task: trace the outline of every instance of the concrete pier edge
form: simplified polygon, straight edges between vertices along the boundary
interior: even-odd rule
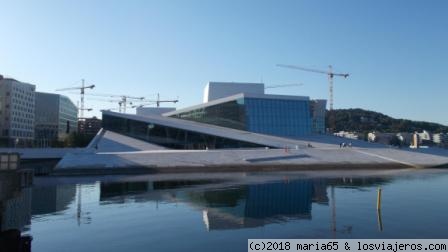
[[[407,169],[411,168],[415,169],[428,168],[448,168],[448,164],[436,167],[425,166],[419,167],[411,167],[403,164],[390,162],[392,163],[384,163],[379,166],[378,164],[356,164],[352,163],[348,164],[335,163],[321,164],[306,164],[302,165],[292,164],[259,164],[255,165],[251,164],[225,165],[191,166],[172,166],[168,167],[150,166],[118,167],[115,168],[99,167],[60,169],[55,170],[49,175],[54,176],[101,175],[116,175],[139,174],[151,174],[174,173],[208,173],[231,172],[265,172],[288,171],[302,171],[347,170],[376,170]]]

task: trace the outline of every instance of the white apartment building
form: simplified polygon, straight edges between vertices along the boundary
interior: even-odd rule
[[[27,146],[32,144],[34,138],[35,96],[35,85],[21,82],[11,78],[5,78],[0,75],[0,137],[2,145],[17,146]]]

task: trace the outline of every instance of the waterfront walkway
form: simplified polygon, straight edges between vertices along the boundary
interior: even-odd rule
[[[444,167],[448,165],[448,151],[441,150],[425,153],[421,150],[403,149],[392,148],[384,145],[372,144],[360,141],[352,141],[353,148],[340,148],[336,140],[349,140],[330,137],[326,141],[320,136],[317,142],[310,138],[302,140],[299,148],[285,149],[233,149],[211,150],[169,150],[111,132],[106,132],[103,139],[98,141],[97,151],[78,153],[69,153],[59,162],[55,170],[55,174],[74,174],[97,173],[101,174],[114,173],[123,173],[146,172],[151,173],[180,172],[214,172],[231,171],[286,170],[347,169],[374,169]],[[120,148],[114,148],[114,145],[120,145]]]
[[[399,149],[379,144],[330,136],[311,136],[292,140],[288,139],[289,148],[272,149],[268,148],[248,149],[192,150],[175,150],[169,149],[109,131],[101,131],[87,148],[8,149],[0,149],[0,152],[17,152],[21,154],[21,159],[27,163],[47,159],[60,160],[53,171],[56,174],[68,175],[73,174],[105,174],[195,172],[247,171],[276,170],[308,170],[363,169],[420,168],[437,167],[448,168],[448,150],[435,148],[414,150],[407,148]],[[340,148],[340,142],[352,143],[352,148]],[[42,166],[49,166],[45,162]]]

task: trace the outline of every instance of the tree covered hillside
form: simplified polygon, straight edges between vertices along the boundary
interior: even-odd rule
[[[417,131],[419,132],[426,130],[435,133],[448,133],[448,127],[440,124],[420,121],[416,121],[401,119],[395,119],[386,115],[377,112],[360,109],[337,109],[332,111],[327,111],[326,118],[326,127],[331,129],[335,132],[343,131],[360,132],[367,132],[372,131],[396,133],[401,132],[413,132]]]

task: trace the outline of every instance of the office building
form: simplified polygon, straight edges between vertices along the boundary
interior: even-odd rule
[[[87,118],[81,119],[78,121],[78,132],[85,135],[94,135],[98,133],[102,126],[102,120],[95,117],[91,118]]]
[[[1,142],[3,146],[28,146],[32,145],[34,137],[34,122],[35,112],[34,108],[35,98],[35,85],[21,82],[11,78],[5,78],[0,75],[0,122]]]
[[[78,125],[78,116],[77,118],[78,109],[68,97],[61,95],[48,93],[36,92],[35,107],[35,136],[36,142],[40,145],[40,143],[50,143],[53,141],[63,140],[71,133],[77,131]]]

